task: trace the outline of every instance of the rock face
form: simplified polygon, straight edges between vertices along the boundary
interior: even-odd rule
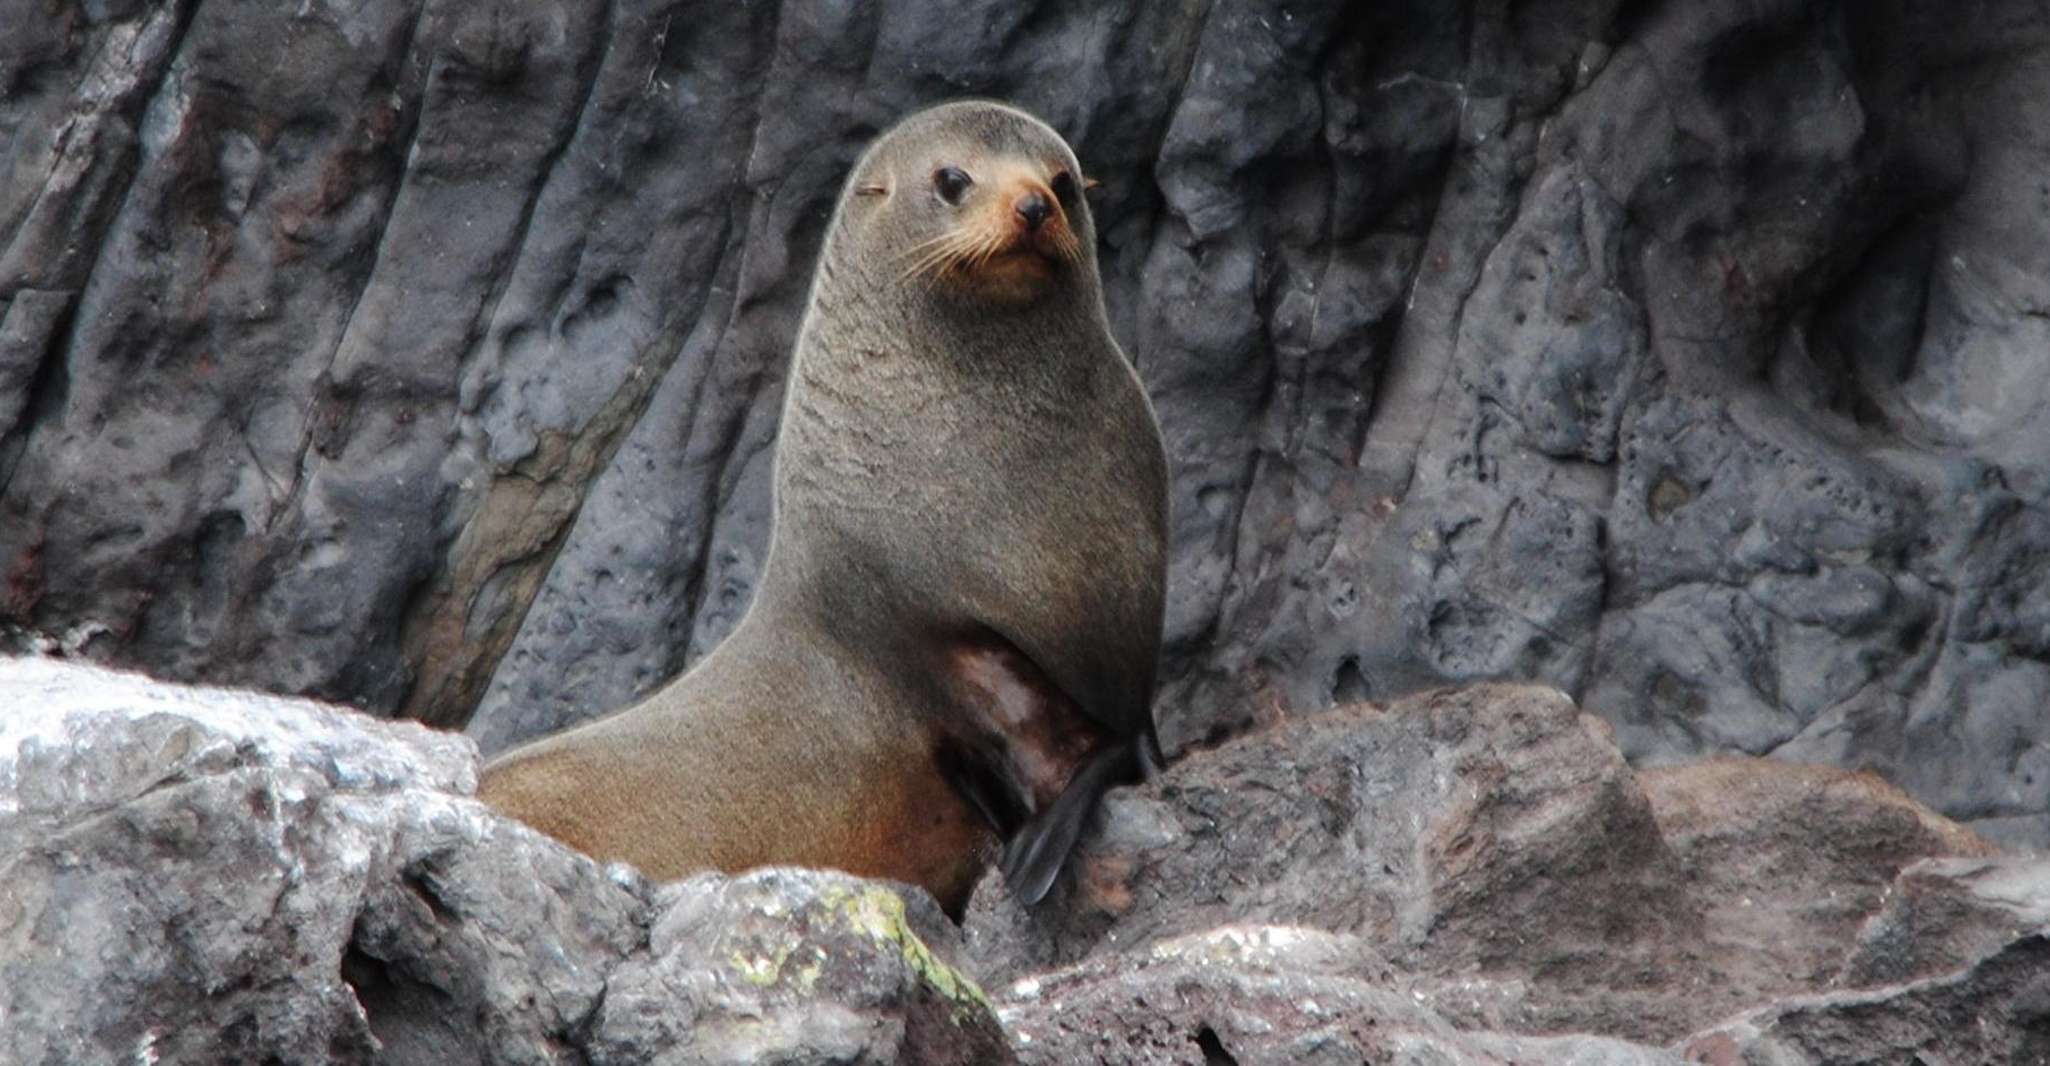
[[[241,693],[170,688],[115,674],[36,661],[0,662],[0,1062],[29,1066],[126,1062],[484,1063],[1003,1062],[1010,1057],[986,1001],[934,951],[953,951],[956,934],[930,899],[829,873],[772,870],[732,880],[708,876],[653,889],[628,867],[603,868],[472,801],[477,755],[467,740],[320,706]]]
[[[1105,185],[1096,204],[1113,323],[1158,402],[1174,463],[1175,554],[1162,732],[1175,748],[1273,719],[1454,680],[1539,678],[1611,721],[1626,755],[1653,762],[1728,750],[1874,768],[1939,809],[2007,842],[2050,845],[2050,506],[2050,429],[2036,416],[2050,388],[2050,15],[2030,0],[1971,5],[1705,0],[1404,3],[751,3],[687,0],[320,4],[0,1],[0,472],[0,628],[165,675],[306,693],[473,730],[489,748],[625,702],[667,678],[721,637],[746,605],[765,539],[767,477],[784,363],[835,184],[869,135],[916,105],[977,92],[1016,100],[1059,126]]]
[[[1602,724],[1550,689],[1484,686],[1310,717],[1190,756],[1147,787],[1117,792],[1049,905],[1019,913],[992,876],[972,904],[964,939],[924,893],[824,872],[777,869],[651,885],[626,866],[601,867],[474,802],[475,750],[467,740],[298,700],[171,686],[74,664],[0,659],[0,1060],[13,1064],[169,1062],[985,1064],[989,1063],[1262,1064],[1567,1062],[1601,1064],[2035,1061],[2049,1052],[2050,860],[2007,856],[1869,775],[1744,758],[1632,774]]]

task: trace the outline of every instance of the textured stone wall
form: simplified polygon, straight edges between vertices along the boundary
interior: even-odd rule
[[[1997,839],[2050,845],[2050,429],[2035,418],[2050,389],[2050,17],[2026,0],[1312,3],[736,3],[675,0],[0,3],[0,628],[170,677],[251,684],[461,725],[492,746],[632,699],[713,645],[745,608],[766,536],[767,479],[785,359],[828,208],[846,167],[873,132],[919,104],[974,93],[1014,99],[1062,129],[1094,176],[1112,321],[1158,403],[1176,470],[1168,680],[1158,710],[1171,748],[1356,697],[1490,676],[1549,680],[1615,724],[1625,753],[1648,761],[1726,749],[1869,766]]]

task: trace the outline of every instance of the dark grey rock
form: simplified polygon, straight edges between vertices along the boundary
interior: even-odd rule
[[[1044,4],[744,4],[683,0],[438,6],[385,0],[339,9],[187,1],[0,4],[0,379],[0,632],[12,643],[462,725],[492,749],[633,700],[712,647],[746,606],[767,537],[767,486],[784,363],[836,183],[869,136],[915,106],[968,93],[1008,97],[1052,120],[1104,184],[1096,203],[1112,323],[1156,399],[1175,470],[1171,593],[1159,720],[1174,750],[1348,701],[1485,678],[1543,680],[1615,724],[1626,756],[1652,764],[1730,750],[1870,768],[2010,845],[2050,847],[2050,432],[2037,416],[2050,386],[2050,145],[2050,16],[2027,0],[1972,5],[1687,2]]]
[[[10,436],[27,410],[31,397],[36,394],[36,377],[70,308],[75,293],[24,289],[15,294],[0,322],[0,440]]]
[[[2000,950],[1967,969],[1924,980],[1869,990],[1806,997],[1775,1005],[1683,1042],[1679,1048],[1690,1061],[1729,1066],[1804,1066],[1829,1063],[1998,1062],[2035,1062],[2050,1056],[2050,1036],[2044,1023],[2050,1009],[2050,940],[2039,932],[2010,940]]]

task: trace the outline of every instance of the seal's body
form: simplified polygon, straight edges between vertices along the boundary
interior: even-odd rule
[[[1000,839],[1012,889],[1029,902],[1043,896],[1100,792],[1158,758],[1150,710],[1165,583],[1166,465],[1157,424],[1142,388],[1107,330],[1079,166],[1056,133],[1019,110],[970,101],[917,113],[878,139],[854,170],[831,221],[800,335],[777,444],[773,538],[754,603],[734,633],[693,670],[631,709],[507,753],[487,767],[480,793],[490,803],[600,857],[628,860],[655,877],[774,864],[819,865],[922,884],[956,912]]]

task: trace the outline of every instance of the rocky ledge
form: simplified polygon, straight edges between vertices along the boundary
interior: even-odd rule
[[[1024,913],[987,881],[958,930],[918,891],[826,873],[783,869],[658,885],[569,851],[474,802],[476,755],[469,740],[304,701],[169,685],[68,663],[29,659],[0,667],[0,1060],[15,1063],[278,1061],[296,1062],[1277,1063],[2032,1061],[2050,1050],[2050,860],[1998,852],[1871,775],[1750,759],[1633,772],[1602,723],[1544,687],[1478,686],[1306,717],[1184,758],[1153,784],[1117,793],[1055,898]]]

